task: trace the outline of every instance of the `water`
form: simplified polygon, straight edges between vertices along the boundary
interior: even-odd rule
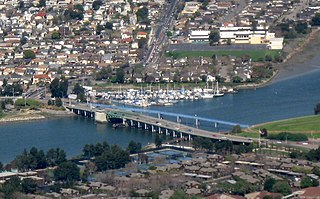
[[[202,100],[189,102],[184,102],[178,103],[174,106],[170,107],[152,107],[152,109],[159,109],[163,111],[184,113],[185,114],[194,115],[228,121],[246,124],[255,124],[269,121],[313,114],[313,109],[316,103],[320,103],[320,71],[316,71],[316,72],[293,78],[284,80],[256,90],[243,90],[236,94],[228,94],[223,97],[206,100]]]
[[[65,117],[47,120],[24,122],[11,123],[1,124],[0,129],[0,162],[9,162],[17,155],[21,153],[25,148],[28,149],[35,146],[46,151],[51,148],[59,147],[65,150],[70,158],[80,154],[84,145],[94,143],[106,141],[110,144],[117,144],[125,148],[132,139],[145,145],[153,140],[152,134],[134,129],[126,128],[118,128],[115,130],[109,125],[96,123],[91,119],[76,116],[72,117]]]
[[[280,81],[266,87],[254,90],[243,90],[236,94],[229,94],[221,98],[217,98],[205,100],[182,102],[170,107],[151,107],[151,109],[195,115],[245,124],[255,124],[269,121],[313,114],[313,109],[316,103],[320,103],[320,71],[316,71],[305,75],[287,79]],[[87,144],[105,141],[111,144],[119,144],[125,148],[130,140],[134,140],[140,142],[144,145],[153,140],[151,133],[141,131],[134,129],[112,129],[110,125],[102,124],[98,124],[89,119],[78,117],[65,117],[56,119],[15,123],[0,124],[0,161],[5,162],[9,162],[15,156],[20,153],[26,148],[28,149],[33,146],[46,150],[50,148],[60,147],[66,151],[69,157],[79,155],[83,146]]]

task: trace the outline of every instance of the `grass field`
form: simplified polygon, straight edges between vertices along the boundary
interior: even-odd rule
[[[252,59],[253,61],[264,60],[264,59],[266,55],[270,55],[274,58],[279,55],[280,50],[236,50],[232,51],[174,51],[167,53],[167,56],[173,56],[174,58],[193,57],[197,57],[201,56],[206,57],[212,57],[212,55],[230,55],[238,57],[240,57],[244,55],[249,55]]]
[[[249,137],[257,136],[255,135],[259,130],[260,129],[265,128],[267,129],[269,134],[272,133],[288,132],[295,133],[301,133],[305,134],[309,137],[320,138],[320,116],[314,115],[315,116],[310,116],[295,118],[290,119],[271,122],[255,125],[253,129],[252,127],[251,129],[254,133]],[[251,135],[253,133],[247,132],[245,134]]]

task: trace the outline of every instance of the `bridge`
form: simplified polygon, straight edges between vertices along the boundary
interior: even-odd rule
[[[93,118],[98,122],[111,122],[116,121],[122,123],[122,125],[139,128],[153,132],[179,138],[183,138],[187,140],[191,140],[197,136],[204,137],[212,139],[221,140],[229,140],[235,142],[246,144],[252,143],[254,139],[231,135],[226,135],[216,132],[212,132],[207,130],[199,129],[198,126],[200,120],[211,122],[221,123],[229,125],[236,125],[236,123],[228,122],[200,117],[193,116],[180,114],[162,112],[151,110],[132,108],[117,107],[108,105],[94,104],[94,106],[86,104],[71,104],[64,106],[69,110],[73,112],[78,115],[81,115],[86,117]],[[193,127],[181,124],[179,121],[181,117],[195,119],[196,125],[197,126]],[[177,117],[177,122],[166,120],[159,116],[162,115],[166,115],[173,116]],[[142,114],[139,112],[150,113],[157,113],[159,117],[154,117],[147,115]],[[241,125],[243,128],[249,125]]]

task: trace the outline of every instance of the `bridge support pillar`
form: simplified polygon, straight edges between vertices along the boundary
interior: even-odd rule
[[[137,127],[140,128],[141,126],[140,122],[137,122]]]
[[[86,111],[84,111],[84,115],[86,118],[87,114]]]
[[[133,126],[133,120],[130,120],[130,126]]]
[[[147,124],[145,122],[144,127],[144,129],[147,130]]]
[[[161,127],[157,127],[160,128],[158,130],[159,134],[163,133],[161,131]]]
[[[95,121],[98,122],[104,123],[107,122],[106,115],[106,113],[104,112],[96,112],[95,115]]]
[[[151,132],[154,132],[154,127],[155,126],[151,125]]]
[[[126,120],[124,117],[122,120],[122,124],[125,125],[127,121]]]
[[[183,138],[183,135],[180,131],[180,138]]]
[[[166,131],[166,135],[169,135],[169,133],[168,129],[164,130]]]
[[[199,126],[199,119],[197,117],[196,122],[196,128],[200,127]]]
[[[176,134],[174,130],[173,133],[173,137],[176,137]]]
[[[190,133],[188,136],[188,140],[191,141],[192,139]]]

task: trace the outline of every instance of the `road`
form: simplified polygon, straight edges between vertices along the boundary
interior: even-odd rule
[[[146,55],[143,62],[146,65],[153,62],[158,59],[160,52],[160,47],[165,43],[164,41],[166,37],[166,32],[169,28],[174,16],[173,17],[175,10],[176,12],[176,7],[179,2],[179,0],[172,0],[168,6],[167,4],[166,10],[163,17],[162,17],[157,26],[154,36],[151,40],[151,42],[146,53]]]

